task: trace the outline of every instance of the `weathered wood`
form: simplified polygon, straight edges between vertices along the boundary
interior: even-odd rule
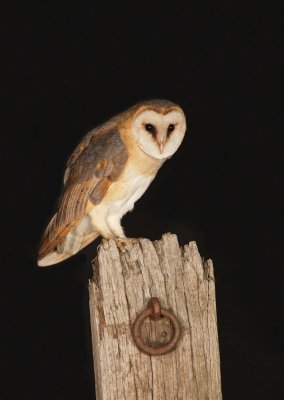
[[[127,246],[127,250],[124,254],[119,251],[114,240],[103,242],[98,251],[98,255],[94,261],[94,276],[89,286],[93,350],[97,400],[151,400],[221,400],[220,366],[216,316],[215,289],[212,260],[204,261],[199,254],[194,241],[180,249],[176,235],[166,233],[160,241],[151,242],[147,239],[139,239],[138,243]],[[149,356],[140,352],[133,342],[131,334],[131,326],[137,314],[144,310],[150,297],[158,297],[162,307],[173,311],[181,325],[182,331],[181,338],[173,352],[162,356]],[[148,318],[143,325],[143,338],[152,345],[168,341],[172,329],[166,318],[154,323]]]

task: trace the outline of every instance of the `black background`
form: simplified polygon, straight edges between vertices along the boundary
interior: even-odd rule
[[[2,230],[4,247],[1,253],[1,296],[3,303],[1,319],[1,399],[63,400],[94,398],[94,386],[88,308],[87,282],[91,275],[90,261],[95,255],[98,241],[71,259],[56,267],[41,269],[36,267],[36,253],[40,237],[58,199],[66,160],[82,136],[91,128],[138,101],[149,98],[166,98],[181,104],[188,118],[188,129],[184,142],[174,157],[165,164],[149,189],[123,221],[128,236],[144,236],[156,240],[166,231],[176,232],[182,245],[195,239],[202,255],[213,259],[215,267],[223,394],[225,400],[284,398],[283,383],[283,272],[280,206],[283,202],[283,183],[280,179],[283,153],[279,137],[282,121],[277,95],[280,78],[280,15],[271,3],[263,7],[225,1],[163,4],[134,3],[128,8],[106,3],[103,8],[98,2],[52,2],[13,5],[7,17],[8,34],[4,36],[3,86],[5,118],[2,122],[1,144],[2,174]]]

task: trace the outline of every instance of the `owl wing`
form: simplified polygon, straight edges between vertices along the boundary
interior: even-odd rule
[[[77,147],[68,161],[64,177],[64,185],[63,192],[59,200],[58,209],[46,229],[41,242],[39,252],[39,261],[55,249],[58,244],[63,241],[67,234],[79,223],[83,216],[89,212],[91,208],[100,203],[112,182],[118,179],[123,170],[127,160],[127,151],[118,131],[116,121],[112,120],[86,135],[82,141]]]

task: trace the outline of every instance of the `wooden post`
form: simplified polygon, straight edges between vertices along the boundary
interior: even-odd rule
[[[153,242],[147,239],[139,239],[138,243],[127,245],[125,254],[119,251],[114,240],[103,242],[93,263],[94,275],[89,287],[93,352],[97,400],[176,400],[221,400],[220,364],[218,343],[213,265],[211,260],[205,261],[200,257],[195,241],[181,248],[175,234],[164,234],[161,240]],[[170,310],[176,315],[181,327],[181,337],[174,351],[162,356],[150,356],[141,352],[134,343],[131,333],[131,327],[137,315],[144,310],[151,297],[157,297],[163,308]],[[148,318],[144,323],[142,337],[151,346],[167,342],[172,329],[168,319],[164,318],[159,321],[153,321]]]

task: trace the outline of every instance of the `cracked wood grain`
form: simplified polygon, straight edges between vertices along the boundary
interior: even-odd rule
[[[90,313],[92,333],[93,352],[97,400],[222,400],[219,356],[213,264],[211,260],[205,261],[201,258],[195,242],[191,242],[187,245],[181,248],[175,234],[164,234],[161,240],[152,242],[147,239],[139,239],[137,243],[127,245],[127,250],[123,255],[118,249],[114,240],[103,242],[93,263],[94,275],[89,285],[90,303]],[[182,333],[176,349],[171,353],[161,356],[152,357],[140,352],[133,342],[130,329],[138,313],[144,310],[151,297],[158,297],[162,307],[171,310],[177,317],[181,325]],[[143,328],[143,339],[151,345],[168,342],[171,332],[171,326],[166,318],[156,322],[146,319]]]

